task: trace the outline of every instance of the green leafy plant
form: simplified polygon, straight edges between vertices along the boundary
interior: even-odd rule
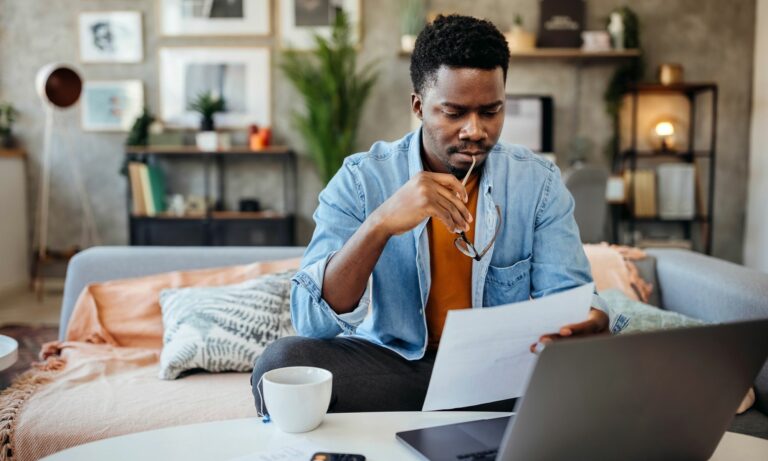
[[[199,93],[194,101],[189,105],[189,109],[197,112],[201,114],[201,130],[206,131],[212,131],[214,128],[214,124],[213,117],[215,113],[226,111],[226,103],[223,97],[216,95],[209,91]]]
[[[425,25],[425,10],[423,0],[402,0],[401,33],[405,35],[411,35],[415,36],[419,34]]]
[[[305,110],[291,114],[293,123],[302,137],[318,169],[322,180],[327,183],[341,166],[345,157],[354,151],[359,123],[364,105],[376,80],[376,63],[372,62],[357,70],[357,53],[351,38],[351,28],[345,13],[339,9],[334,22],[330,40],[315,34],[315,48],[309,53],[287,51],[283,54],[280,64],[281,70],[303,98]]]
[[[137,117],[130,131],[126,141],[126,145],[131,146],[144,146],[148,145],[149,127],[155,119],[155,118],[145,106],[142,113],[139,117]]]
[[[0,103],[0,134],[9,135],[11,132],[14,121],[15,122],[18,112],[11,103]]]
[[[610,116],[613,122],[613,136],[605,148],[606,155],[610,158],[618,141],[619,134],[618,117],[622,104],[622,99],[624,92],[629,86],[638,82],[644,77],[645,66],[641,51],[641,56],[616,69],[603,95],[606,113]],[[628,7],[624,6],[613,11],[621,14],[624,30],[624,49],[641,49],[640,36],[640,25],[638,17],[635,12]],[[606,25],[610,20],[606,18]]]

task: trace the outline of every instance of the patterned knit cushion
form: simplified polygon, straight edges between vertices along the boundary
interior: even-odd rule
[[[703,321],[689,317],[679,313],[661,309],[629,298],[622,291],[614,289],[599,292],[605,302],[608,309],[610,331],[614,334],[659,330],[704,325]]]
[[[267,345],[278,338],[296,334],[292,326],[290,314],[290,279],[296,271],[266,275],[239,284],[215,287],[197,287],[163,290],[160,295],[164,331],[159,374],[160,379],[175,379],[185,372],[200,369],[212,372],[231,371],[250,371],[255,361]]]

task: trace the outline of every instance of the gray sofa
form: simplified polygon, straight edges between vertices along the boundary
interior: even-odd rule
[[[711,322],[724,322],[768,317],[768,275],[727,262],[685,250],[656,249],[649,251],[650,257],[639,263],[641,275],[654,283],[654,296],[651,302],[663,308]],[[206,268],[301,256],[303,247],[204,247],[97,247],[82,252],[75,256],[69,264],[64,293],[59,334],[62,339],[76,300],[82,289],[89,283],[160,273],[173,270]],[[757,400],[755,406],[746,413],[735,418],[731,430],[768,439],[768,362],[755,381]]]

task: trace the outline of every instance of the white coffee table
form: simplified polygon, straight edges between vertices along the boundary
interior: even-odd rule
[[[255,418],[231,420],[174,427],[110,438],[71,448],[45,458],[44,461],[135,460],[224,460],[260,451],[301,444],[308,441],[324,450],[331,451],[364,454],[368,461],[403,460],[413,460],[418,459],[396,440],[394,434],[399,431],[444,424],[502,416],[504,413],[476,412],[394,412],[390,413],[353,413],[328,415],[320,427],[308,433],[295,435],[282,433],[272,424],[265,424]],[[711,460],[745,461],[768,459],[768,441],[729,432],[725,435]]]
[[[0,371],[4,370],[15,364],[18,358],[18,342],[13,338],[4,335],[0,335]]]

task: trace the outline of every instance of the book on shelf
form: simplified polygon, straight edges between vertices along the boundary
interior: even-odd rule
[[[646,169],[640,169],[633,173],[628,171],[625,173],[628,184],[631,184],[632,190],[633,213],[635,217],[657,217],[656,194],[656,176],[654,170]]]
[[[154,216],[165,211],[165,180],[161,169],[155,166],[149,166],[141,162],[129,162],[129,177],[131,190],[132,208],[132,214],[139,216]]]
[[[659,215],[660,219],[692,219],[695,215],[695,168],[692,164],[669,163],[661,163],[657,168],[658,183]]]
[[[140,166],[143,163],[137,162],[129,162],[128,164],[132,206],[132,214],[138,216],[142,216],[147,214],[143,193],[144,189],[141,180]]]

